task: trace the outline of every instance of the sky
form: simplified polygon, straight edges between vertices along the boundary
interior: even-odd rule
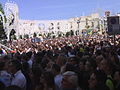
[[[120,0],[10,0],[11,1],[15,1],[19,8],[19,15],[20,19],[29,20],[55,20],[68,19],[70,18],[84,16],[92,14],[90,13],[98,12],[104,14],[104,11],[108,10],[112,12],[110,13],[119,13],[120,11]],[[0,0],[0,3],[2,3],[3,7],[4,5],[8,0]]]

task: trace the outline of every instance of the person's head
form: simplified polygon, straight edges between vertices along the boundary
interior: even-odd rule
[[[107,78],[107,76],[103,71],[99,70],[97,70],[92,73],[88,82],[89,82],[89,88],[92,89],[98,90],[96,89],[99,85],[103,85],[104,83],[104,86]]]
[[[43,83],[47,85],[47,87],[54,87],[55,82],[54,81],[54,74],[50,71],[44,71],[46,72],[42,72],[44,73],[42,74],[40,79],[41,81],[41,83]]]
[[[112,63],[118,64],[119,63],[119,59],[117,53],[113,51],[110,53],[110,59]]]
[[[120,82],[120,70],[116,70],[114,74],[114,79],[116,82]]]
[[[11,61],[10,61],[6,64],[8,64],[8,68],[9,72],[13,73],[13,74],[20,70],[21,70],[22,66],[20,62],[17,60],[13,60]]]
[[[79,63],[79,65],[80,71],[84,71],[85,69],[85,63],[82,59]]]
[[[69,62],[73,65],[78,64],[78,60],[79,62],[78,58],[74,57],[70,57],[69,60]]]
[[[100,69],[105,71],[107,68],[108,61],[105,59],[103,59],[100,63]]]
[[[60,65],[61,66],[62,66],[66,63],[67,59],[64,55],[59,55],[56,60],[56,64]]]
[[[67,89],[65,90],[69,89],[68,90],[70,89],[77,88],[78,84],[78,77],[76,73],[71,71],[66,71],[68,72],[63,73],[63,79],[62,77],[61,87],[64,89],[62,90]]]
[[[94,71],[96,68],[96,61],[95,63],[94,59],[90,59],[86,61],[85,64],[85,71]]]
[[[10,85],[12,86],[8,86],[5,90],[23,90],[21,88],[15,85]]]
[[[85,63],[85,71],[90,71],[91,67],[91,64],[89,60],[88,59]]]
[[[30,52],[28,52],[26,53],[27,59],[28,60],[31,58],[32,54],[31,50]]]
[[[82,58],[83,54],[83,52],[77,52],[76,56],[80,58]]]
[[[60,73],[61,69],[59,65],[55,64],[53,64],[52,67],[52,72],[56,75]]]
[[[42,67],[38,64],[33,64],[31,71],[32,69],[32,73],[36,78],[41,76],[42,72]]]
[[[113,71],[113,64],[111,62],[104,58],[100,63],[100,70],[102,70],[107,74],[111,74]]]
[[[99,65],[101,61],[102,61],[104,57],[101,55],[97,56],[96,57],[96,64]]]

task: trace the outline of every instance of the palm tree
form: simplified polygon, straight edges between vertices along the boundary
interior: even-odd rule
[[[1,2],[0,5],[0,10],[4,15],[4,12]]]
[[[0,39],[6,39],[7,38],[6,34],[4,30],[3,22],[3,18],[0,14]],[[1,3],[0,6],[0,11],[4,16],[5,22],[6,20],[5,15],[4,15],[4,11]]]

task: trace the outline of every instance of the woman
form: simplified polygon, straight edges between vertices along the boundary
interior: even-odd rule
[[[107,76],[103,71],[97,70],[92,73],[88,82],[89,82],[89,90],[109,90],[109,89],[106,85],[105,83],[107,78]]]
[[[54,77],[53,73],[50,71],[46,71],[41,75],[40,82],[40,89],[38,90],[55,90],[55,86]],[[38,87],[37,86],[37,88],[38,88]],[[37,89],[36,88],[36,90],[37,90]]]
[[[120,90],[120,70],[116,70],[114,74],[115,86],[115,90]]]

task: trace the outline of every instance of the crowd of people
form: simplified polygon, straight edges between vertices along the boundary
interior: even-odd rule
[[[12,52],[8,51],[3,56],[3,51],[1,48],[0,52],[1,56],[0,57],[0,90],[120,90],[120,38],[117,38],[115,42],[112,38],[107,38],[101,35],[96,35],[98,36],[83,37],[77,36],[67,37],[63,37],[51,39],[44,40],[41,42],[32,42],[31,39],[23,39],[17,40],[7,43],[7,46],[13,50]]]

